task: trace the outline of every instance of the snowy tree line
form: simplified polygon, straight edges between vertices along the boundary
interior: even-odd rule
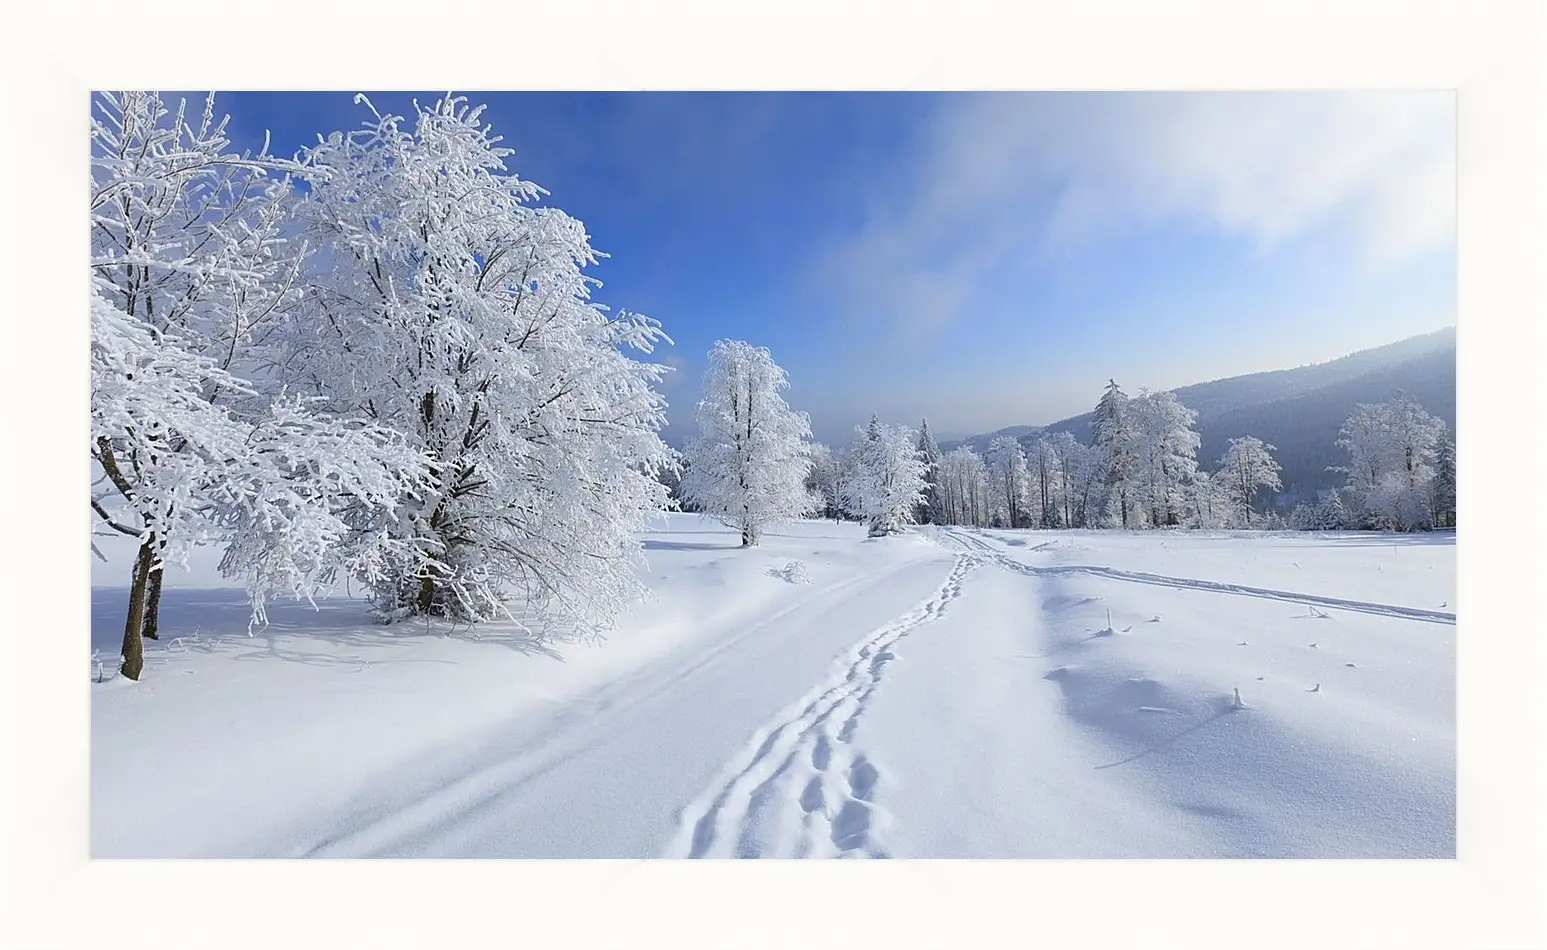
[[[1179,404],[1173,394],[1144,392],[1130,399],[1114,382],[1096,406],[1093,445],[1084,445],[1066,432],[1040,438],[1028,448],[1012,436],[997,437],[983,455],[966,446],[942,454],[923,421],[914,438],[923,483],[909,512],[911,522],[1012,528],[1179,527],[1254,527],[1266,523],[1257,503],[1261,492],[1279,487],[1269,446],[1251,438],[1235,440],[1216,473],[1200,470],[1196,458],[1198,438],[1192,427],[1196,415]],[[865,439],[844,450],[816,446],[807,483],[827,518],[862,517],[850,503],[849,485],[866,470],[861,460]]]
[[[1269,500],[1282,486],[1272,446],[1249,435],[1229,440],[1227,452],[1209,470],[1199,465],[1196,414],[1181,404],[1173,393],[1142,390],[1132,398],[1112,381],[1094,408],[1090,445],[1063,431],[1040,437],[1028,446],[1010,435],[997,436],[982,455],[965,445],[943,455],[923,422],[916,445],[926,481],[912,512],[912,522],[1006,528],[1264,528],[1418,530],[1455,526],[1455,451],[1442,422],[1401,394],[1379,405],[1361,405],[1345,424],[1338,446],[1348,453],[1347,484],[1315,506],[1299,506],[1286,520]],[[849,502],[845,489],[859,469],[856,448],[837,449],[816,445],[806,483],[823,518],[864,518]]]
[[[1456,449],[1444,422],[1426,411],[1407,395],[1399,393],[1383,403],[1359,405],[1340,430],[1338,446],[1348,453],[1347,465],[1333,467],[1347,477],[1345,487],[1333,491],[1315,507],[1301,506],[1290,516],[1293,526],[1314,529],[1352,529],[1409,531],[1456,527]]]

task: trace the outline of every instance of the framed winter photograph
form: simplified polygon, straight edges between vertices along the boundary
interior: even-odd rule
[[[1488,315],[1502,298],[1531,314],[1527,185],[1540,203],[1540,141],[1513,137],[1542,99],[1539,44],[1516,37],[1540,6],[1333,20],[1266,10],[1246,18],[1140,15],[1101,26],[1063,10],[1013,30],[1035,57],[973,11],[947,21],[815,14],[607,16],[583,43],[558,10],[511,20],[537,60],[484,62],[435,26],[424,35],[437,55],[414,63],[395,15],[339,32],[279,33],[226,62],[196,28],[179,69],[130,68],[94,26],[53,124],[70,129],[24,207],[89,182],[85,207],[59,217],[63,281],[84,296],[61,340],[22,320],[18,403],[56,363],[86,376],[42,438],[89,450],[79,481],[39,489],[88,523],[22,534],[91,560],[58,649],[80,707],[55,719],[79,744],[78,812],[59,822],[111,920],[137,919],[123,874],[185,882],[204,910],[235,907],[218,883],[259,880],[329,942],[473,943],[518,893],[540,942],[634,946],[633,913],[664,943],[992,945],[1005,926],[1059,943],[1303,945],[1327,933],[1371,946],[1523,944],[1533,886],[1523,828],[1540,819],[1539,784],[1511,763],[1510,696],[1534,695],[1527,618],[1498,599],[1534,583],[1529,557],[1504,556],[1520,514],[1517,420],[1484,387],[1531,376],[1519,326]],[[167,945],[162,924],[49,923],[32,933]],[[282,941],[283,913],[241,935],[189,923],[200,942]],[[365,900],[404,906],[404,923],[348,923]],[[189,25],[132,28],[168,57]]]
[[[1455,95],[1448,91],[1203,93],[382,93],[92,94],[92,405],[95,482],[93,852],[102,856],[779,857],[1453,857],[1455,852]],[[162,788],[174,763],[190,772],[171,786],[226,803],[202,810]],[[113,804],[126,798],[168,808],[167,824]]]

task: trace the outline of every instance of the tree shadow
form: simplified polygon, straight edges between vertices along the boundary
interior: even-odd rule
[[[1217,700],[1210,701],[1214,711],[1207,717],[1175,734],[1125,758],[1105,764],[1095,766],[1095,770],[1104,770],[1127,764],[1172,747],[1184,738],[1200,730],[1225,717],[1245,710],[1245,707],[1237,707],[1231,704],[1230,700]]]
[[[1181,811],[1201,817],[1217,820],[1232,822],[1243,822],[1249,820],[1250,816],[1237,809],[1222,805],[1203,802],[1177,802],[1172,805]]]
[[[490,630],[486,632],[480,631],[471,636],[463,635],[457,638],[502,646],[527,656],[541,657],[566,663],[565,655],[551,642],[519,631],[511,632]]]
[[[1313,537],[1325,544],[1336,547],[1374,547],[1451,546],[1456,545],[1456,532],[1452,530],[1422,532],[1302,532],[1303,536]]]
[[[644,539],[643,546],[644,551],[686,551],[737,550],[741,548],[739,541],[728,543],[661,541],[653,539]]]
[[[789,534],[778,532],[765,532],[764,537],[803,541],[810,540],[853,541],[853,536],[818,534]]]
[[[1099,771],[1130,763],[1170,748],[1185,738],[1228,716],[1248,708],[1235,705],[1234,696],[1215,696],[1207,699],[1205,708],[1174,694],[1160,681],[1141,676],[1127,677],[1111,672],[1089,672],[1079,668],[1061,666],[1049,671],[1042,678],[1056,683],[1062,694],[1064,712],[1072,719],[1138,751],[1112,762],[1094,767]],[[1153,719],[1153,713],[1182,714],[1189,705],[1203,717],[1184,729],[1167,734],[1164,719]]]
[[[387,625],[375,621],[365,600],[340,598],[322,599],[313,604],[286,600],[268,605],[269,624],[250,627],[251,605],[244,591],[231,589],[164,590],[160,610],[160,639],[146,642],[147,658],[169,658],[182,654],[207,654],[233,650],[232,659],[247,661],[273,659],[319,667],[342,667],[404,663],[454,665],[455,660],[425,657],[361,656],[359,651],[447,639],[497,645],[526,655],[564,661],[564,656],[553,642],[510,623],[454,624],[440,619],[427,623],[409,620]],[[128,588],[94,588],[91,601],[91,648],[99,654],[115,657],[120,647],[128,597]],[[315,651],[302,648],[307,642],[319,645]]]

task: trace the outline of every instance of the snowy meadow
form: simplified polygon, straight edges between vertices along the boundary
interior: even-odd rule
[[[1451,857],[1455,850],[1454,536],[1291,533],[924,530],[871,540],[859,524],[801,521],[771,526],[757,549],[741,550],[736,532],[699,516],[676,514],[643,535],[652,597],[602,642],[543,645],[513,624],[379,626],[358,598],[272,605],[268,625],[249,632],[247,596],[210,569],[168,578],[161,640],[149,648],[144,682],[115,678],[93,685],[92,850],[96,856],[888,857]],[[93,602],[94,647],[108,654],[122,630],[120,571],[97,571]]]

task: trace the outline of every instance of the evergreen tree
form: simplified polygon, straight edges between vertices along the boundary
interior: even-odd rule
[[[1316,530],[1317,526],[1317,507],[1303,503],[1299,503],[1292,510],[1288,520],[1289,527],[1298,531]]]
[[[1141,484],[1135,434],[1129,400],[1113,379],[1109,384],[1094,410],[1091,423],[1094,448],[1098,451],[1104,486],[1112,514],[1116,516],[1119,528],[1136,526],[1140,512],[1139,488]]]
[[[1193,428],[1197,414],[1183,406],[1172,392],[1150,393],[1142,390],[1140,395],[1129,404],[1133,418],[1144,505],[1151,526],[1173,526],[1181,523],[1184,509],[1183,487],[1197,470],[1196,454],[1201,440]]]
[[[1431,490],[1432,496],[1433,522],[1436,527],[1455,527],[1457,523],[1456,512],[1457,501],[1455,445],[1452,439],[1443,439],[1440,444],[1435,461]]]
[[[915,515],[915,522],[922,524],[940,524],[943,519],[943,511],[939,488],[941,452],[929,429],[927,419],[921,421],[917,450],[925,465],[925,478],[926,484],[923,501]]]
[[[1325,499],[1317,506],[1314,521],[1314,527],[1318,530],[1341,530],[1347,526],[1348,516],[1341,500],[1341,494],[1338,490],[1334,489],[1329,491]]]
[[[883,425],[874,414],[868,426],[858,432],[853,450],[853,470],[845,485],[845,507],[869,523],[868,536],[877,537],[900,532],[906,524],[912,523],[915,510],[925,496],[925,463],[918,453],[916,434],[906,427]]]

